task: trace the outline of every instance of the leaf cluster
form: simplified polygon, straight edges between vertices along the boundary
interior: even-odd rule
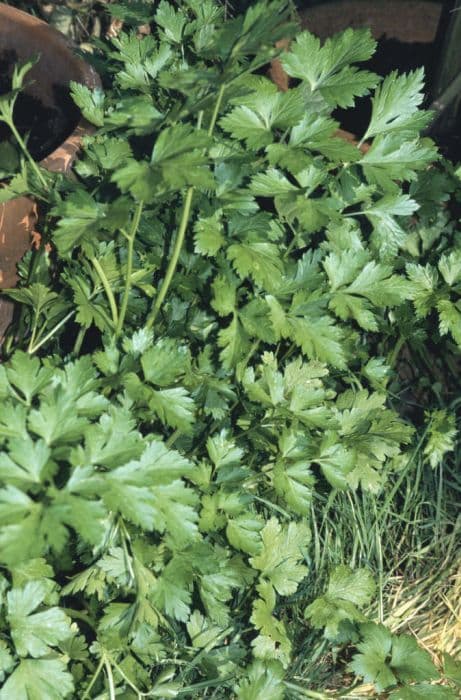
[[[330,640],[362,639],[350,668],[379,689],[405,684],[400,697],[431,697],[432,665],[411,640],[365,622],[375,589],[371,572],[342,565],[333,570],[324,594],[314,600],[314,537],[320,501],[337,492],[368,491],[381,497],[409,457],[420,426],[393,400],[399,390],[398,355],[404,345],[424,344],[431,315],[438,315],[437,338],[455,355],[461,342],[459,327],[461,264],[447,212],[440,212],[428,182],[433,177],[447,197],[458,192],[456,176],[441,169],[434,143],[419,135],[431,116],[422,110],[422,71],[380,79],[356,65],[370,58],[376,46],[368,30],[349,31],[321,43],[308,32],[300,33],[282,60],[286,72],[299,82],[281,94],[261,70],[276,53],[275,41],[294,32],[289,7],[282,2],[258,2],[242,16],[225,19],[223,7],[213,0],[130,4],[111,4],[115,16],[130,24],[138,4],[151,22],[151,34],[139,39],[130,29],[94,47],[104,89],[72,84],[72,97],[96,132],[86,138],[74,179],[38,170],[26,160],[2,192],[2,201],[27,192],[41,201],[43,246],[20,263],[21,284],[8,295],[21,305],[20,321],[4,348],[5,362],[0,367],[0,532],[1,592],[0,698],[50,697],[202,697],[212,687],[215,697],[276,700],[289,696],[288,674],[301,632],[289,601],[297,596],[311,630],[323,629]],[[456,447],[456,425],[448,407],[429,406],[424,451],[434,469]],[[362,138],[371,142],[367,153],[336,136],[335,107],[351,107],[356,97],[372,94],[371,120]]]

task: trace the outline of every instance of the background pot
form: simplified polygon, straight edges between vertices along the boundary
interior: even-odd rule
[[[299,12],[302,27],[314,33],[323,39],[349,27],[356,28],[365,27],[369,28],[375,38],[379,39],[383,36],[397,39],[402,42],[421,43],[430,43],[434,41],[442,7],[434,2],[417,0],[349,0],[337,0],[333,2],[328,2]]]
[[[40,164],[49,170],[63,173],[70,169],[84,134],[90,132],[91,128],[81,117],[78,109],[71,101],[68,85],[71,80],[84,84],[91,88],[99,86],[100,82],[95,70],[74,54],[71,46],[64,36],[41,20],[6,5],[0,5],[0,77],[11,71],[16,61],[23,62],[35,55],[40,55],[40,59],[27,76],[31,83],[25,90],[26,98],[31,106],[40,104],[46,112],[50,120],[46,135],[42,133],[44,125],[36,124],[34,137],[40,156]],[[21,197],[0,205],[0,289],[14,286],[17,281],[16,265],[30,247],[37,218],[37,209],[33,199]],[[0,345],[13,314],[13,302],[0,296]]]

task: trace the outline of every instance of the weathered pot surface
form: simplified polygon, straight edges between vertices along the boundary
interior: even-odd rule
[[[68,40],[59,32],[42,21],[10,6],[0,4],[0,76],[11,70],[16,62],[23,62],[38,54],[41,58],[28,74],[26,82],[32,81],[25,90],[25,98],[32,104],[40,104],[54,119],[59,133],[54,133],[54,121],[52,125],[48,151],[41,154],[40,164],[52,172],[68,172],[80,146],[82,137],[92,129],[81,117],[79,111],[72,103],[68,93],[69,82],[74,81],[85,84],[91,88],[100,86],[99,78],[94,69],[74,54]],[[16,265],[30,247],[37,220],[37,208],[35,202],[27,197],[20,197],[0,205],[0,289],[12,287],[17,283]],[[13,302],[0,296],[0,346],[13,314]],[[43,130],[43,124],[37,126]]]
[[[405,42],[429,43],[434,41],[441,10],[441,5],[427,0],[407,0],[403,2],[399,0],[335,0],[299,12],[302,28],[313,32],[322,39],[326,38],[349,27],[357,28],[366,27],[370,29],[374,37],[378,39],[384,35]]]

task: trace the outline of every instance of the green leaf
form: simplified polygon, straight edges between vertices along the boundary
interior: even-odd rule
[[[235,270],[242,280],[249,277],[253,278],[257,285],[268,291],[272,291],[281,279],[281,273],[283,268],[283,264],[278,253],[278,249],[274,244],[265,242],[251,242],[249,243],[233,244],[228,247],[227,252],[227,256],[231,261]]]
[[[38,558],[17,564],[12,568],[13,582],[13,588],[21,588],[26,582],[33,581],[40,579],[48,579],[48,583],[51,583],[54,575],[53,568],[48,564],[44,558]]]
[[[141,363],[145,379],[152,384],[164,387],[172,384],[183,376],[187,371],[190,359],[187,347],[176,342],[171,338],[161,338],[141,356]]]
[[[258,591],[261,597],[256,599],[253,604],[253,609],[251,617],[251,621],[259,632],[259,636],[253,640],[252,644],[255,656],[267,661],[278,660],[286,668],[290,660],[291,646],[284,623],[273,615],[276,602],[276,598],[275,591],[268,582],[263,582],[258,585]]]
[[[441,409],[434,411],[427,416],[429,420],[427,435],[427,442],[424,448],[424,455],[429,458],[429,463],[433,469],[442,464],[444,456],[449,452],[455,450],[457,433],[455,415]]]
[[[384,358],[372,358],[367,363],[363,369],[364,374],[370,382],[372,386],[375,390],[383,390],[389,380],[390,372],[390,367],[386,363]]]
[[[396,71],[390,73],[376,90],[372,102],[372,111],[370,123],[362,140],[394,131],[399,131],[407,135],[416,135],[427,125],[431,116],[428,112],[417,112],[424,98],[424,70],[421,68],[411,72],[399,75]]]
[[[77,441],[82,435],[84,430],[89,421],[83,416],[75,415],[75,405],[72,405],[72,399],[57,391],[54,396],[47,401],[43,401],[39,409],[35,409],[30,413],[29,422],[30,430],[40,436],[48,446],[53,444]]]
[[[382,691],[400,681],[404,682],[429,680],[438,678],[437,671],[428,652],[420,648],[414,638],[407,635],[394,636],[382,625],[368,623],[361,626],[363,640],[357,647],[360,653],[356,654],[349,666],[356,674],[363,677],[365,681],[373,683],[378,691]]]
[[[240,517],[229,519],[226,529],[226,535],[229,542],[233,547],[246,553],[251,555],[255,555],[259,553],[261,549],[261,540],[260,533],[263,527],[263,522],[261,518],[255,515],[241,515]]]
[[[227,274],[225,275],[219,275],[214,279],[212,284],[213,298],[211,302],[212,307],[220,316],[225,317],[235,312],[236,306],[236,295],[238,284],[237,278],[231,274]]]
[[[171,48],[166,44],[162,43],[158,46],[152,35],[144,36],[141,42],[134,32],[130,34],[122,33],[111,41],[118,50],[113,55],[117,61],[123,60],[124,69],[117,73],[116,79],[121,88],[136,90],[149,94],[152,79],[156,78],[160,71],[166,67],[173,57]],[[133,13],[139,17],[143,13],[139,5],[132,8]],[[146,22],[152,21],[150,17]],[[111,11],[115,10],[113,5]]]
[[[301,460],[291,463],[280,460],[275,463],[273,479],[275,491],[286,503],[294,512],[300,515],[307,515],[310,511],[312,501],[313,487],[315,483],[315,479],[309,468],[309,463]]]
[[[301,349],[308,359],[312,359],[321,361],[341,369],[346,366],[346,357],[343,343],[344,337],[342,330],[336,325],[331,317],[323,316],[318,318],[312,317],[302,317],[297,315],[289,317],[289,325],[291,329],[290,336]]]
[[[244,105],[233,109],[231,113],[221,119],[219,123],[222,129],[230,133],[234,139],[245,140],[248,148],[257,150],[272,143],[273,138],[269,126],[265,123],[260,115]]]
[[[144,448],[140,433],[135,428],[135,423],[131,414],[124,408],[111,405],[108,412],[103,413],[98,422],[92,424],[86,428],[84,438],[84,446],[79,445],[72,451],[70,459],[73,466],[80,466],[84,464],[112,468],[123,464],[130,459],[139,458]]]
[[[397,674],[400,681],[406,682],[438,679],[439,675],[430,655],[427,651],[420,648],[415,638],[407,635],[400,635],[393,638],[392,653],[390,664]]]
[[[261,532],[262,544],[261,553],[249,559],[252,567],[260,571],[262,576],[268,580],[281,595],[290,595],[296,591],[300,581],[307,575],[307,567],[299,562],[304,560],[304,552],[310,540],[310,531],[306,524],[302,523],[290,522],[285,528],[274,518],[270,518]]]
[[[103,91],[99,87],[91,90],[85,85],[72,81],[70,82],[71,94],[74,101],[80,109],[84,117],[90,122],[99,127],[104,125],[104,108],[105,96]]]
[[[194,225],[194,229],[195,235],[194,240],[196,252],[202,255],[213,257],[223,246],[225,242],[222,220],[222,211],[218,210],[213,215],[206,217],[202,217],[197,220]]]
[[[42,313],[45,313],[53,304],[58,299],[57,294],[49,289],[45,285],[38,283],[33,283],[28,288],[16,289],[11,289],[7,291],[8,296],[13,299],[33,308],[37,316]]]
[[[250,187],[250,191],[257,196],[269,197],[297,191],[297,187],[290,182],[283,174],[282,172],[275,168],[271,168],[265,173],[261,173],[253,177]]]
[[[283,678],[283,670],[278,663],[263,662],[259,660],[255,660],[251,666],[246,677],[239,685],[236,692],[238,700],[260,700],[263,698],[266,700],[281,700],[285,697]]]
[[[37,484],[42,481],[48,465],[51,453],[49,448],[41,439],[34,442],[28,434],[27,437],[20,439],[11,439],[9,445],[9,454],[0,454],[0,481],[7,483],[9,482],[17,486],[27,487],[34,483]]]
[[[0,490],[0,523],[2,527],[0,533],[0,560],[4,563],[12,565],[29,558],[43,554],[43,541],[37,537],[40,523],[41,508],[37,505],[24,493],[11,485]]]
[[[315,462],[320,465],[322,472],[324,476],[333,488],[340,490],[347,490],[351,487],[349,476],[356,467],[356,455],[354,450],[349,450],[342,444],[338,443],[337,435],[327,432],[322,442],[318,456],[315,457]]]
[[[308,82],[311,92],[318,90],[328,103],[334,106],[348,107],[353,105],[355,96],[365,95],[378,81],[378,77],[371,73],[361,72],[355,68],[351,68],[349,64],[368,60],[374,52],[376,44],[369,30],[365,29],[356,30],[348,29],[343,32],[327,39],[322,47],[318,38],[306,31],[298,35],[289,52],[283,54],[281,59],[284,70],[291,76]]]
[[[237,315],[234,313],[234,317],[228,326],[220,331],[218,337],[218,344],[222,349],[220,353],[220,359],[224,368],[229,369],[234,368],[240,360],[242,360],[249,349],[249,343],[247,334]]]
[[[248,95],[239,97],[236,101],[239,105],[221,119],[219,123],[222,129],[230,133],[234,139],[245,140],[249,149],[258,149],[269,144],[274,140],[273,131],[278,128],[285,129],[297,122],[302,118],[304,110],[302,92],[294,90],[286,93],[279,92],[273,83],[265,78],[252,76],[246,80],[245,85],[250,91]]]
[[[446,283],[451,286],[461,281],[461,251],[457,250],[453,250],[449,254],[445,254],[441,256],[438,264],[438,268]]]
[[[162,130],[159,135],[155,143],[152,153],[152,163],[161,163],[166,162],[196,149],[200,150],[206,147],[210,142],[209,138],[205,131],[194,129],[185,125],[176,125]]]
[[[397,306],[407,300],[408,285],[405,279],[397,275],[392,275],[392,268],[369,260],[368,254],[360,254],[353,250],[346,250],[339,253],[331,253],[324,259],[324,266],[328,276],[333,293],[329,306],[339,318],[346,320],[352,317],[364,330],[377,331],[378,327],[376,309]],[[387,250],[384,244],[381,250]],[[390,246],[389,238],[386,243]]]
[[[366,179],[371,184],[377,184],[385,190],[392,190],[394,181],[411,181],[416,179],[416,172],[424,169],[438,158],[437,151],[433,143],[427,139],[422,141],[416,138],[409,140],[403,140],[401,135],[392,133],[380,135],[375,138],[371,148],[359,160],[363,168]]]
[[[60,217],[54,237],[59,252],[63,255],[70,253],[72,249],[83,242],[93,244],[95,232],[106,215],[107,207],[93,198],[91,194],[80,188],[72,193],[63,201],[54,208],[53,213]]]
[[[105,114],[105,129],[124,129],[126,134],[132,134],[141,136],[151,134],[159,124],[163,116],[155,106],[150,95],[125,96],[116,101],[115,108]]]
[[[72,675],[67,670],[66,664],[59,659],[48,659],[44,660],[34,659],[21,660],[14,672],[10,675],[0,691],[0,700],[43,700],[63,700],[69,697],[74,691],[74,683]]]
[[[376,306],[383,306],[394,307],[406,300],[407,285],[404,279],[396,275],[390,275],[391,271],[390,267],[373,262],[369,262],[363,268],[346,290],[350,293],[365,296]]]
[[[335,130],[338,128],[339,124],[329,117],[322,115],[317,115],[313,116],[309,115],[304,117],[301,121],[292,128],[290,135],[290,145],[295,146],[305,145],[309,148],[315,148],[316,143],[323,143],[332,137]]]
[[[380,254],[383,259],[396,254],[399,248],[403,247],[407,235],[398,222],[395,217],[398,216],[411,216],[420,206],[407,195],[386,195],[378,201],[362,210],[373,226],[374,230],[373,235],[373,241],[376,249]]]
[[[238,557],[231,559],[226,559],[222,556],[216,563],[211,571],[201,576],[200,583],[200,596],[208,616],[214,622],[222,626],[228,624],[230,611],[227,603],[232,597],[234,590],[248,584],[253,577],[251,572],[243,565],[243,561]]]
[[[16,351],[10,361],[7,368],[7,376],[12,385],[21,392],[28,404],[30,404],[33,397],[49,384],[53,375],[53,370],[42,366],[38,358],[29,355],[21,351]],[[39,309],[44,307],[41,303]]]
[[[392,647],[392,634],[382,625],[377,625],[372,623],[368,623],[362,626],[363,636],[363,640],[357,647],[360,653],[354,655],[353,660],[348,666],[354,673],[363,678],[365,683],[373,683],[376,689],[380,692],[391,686],[396,684],[397,678],[389,666],[387,661]]]
[[[461,305],[460,301],[454,303],[447,299],[441,299],[437,304],[437,309],[439,313],[439,330],[441,335],[445,335],[450,332],[456,342],[461,348]]]
[[[20,589],[14,589],[7,594],[8,611],[7,615],[11,626],[12,639],[19,656],[26,656],[39,657],[44,656],[51,651],[50,647],[57,646],[59,642],[73,635],[70,624],[70,620],[59,607],[51,607],[39,612],[34,612],[41,606],[49,588],[41,581],[31,581]]]
[[[182,38],[182,33],[187,22],[187,18],[181,10],[175,10],[173,6],[165,0],[161,0],[155,14],[155,21],[158,26],[162,27],[166,40],[173,43],[180,43]]]
[[[435,292],[438,285],[438,272],[428,264],[424,266],[411,263],[406,264],[406,271],[410,281],[408,288],[409,298],[413,300],[416,313],[418,318],[424,318],[428,314],[435,304],[437,299]]]
[[[444,674],[450,681],[454,682],[457,686],[461,687],[461,661],[459,661],[453,656],[445,652],[443,656],[444,666]]]
[[[343,621],[360,622],[366,620],[360,610],[370,603],[375,590],[375,585],[369,570],[363,569],[351,570],[348,566],[341,565],[332,572],[326,594],[313,602],[305,609],[305,616],[315,628],[325,628],[325,637],[333,639],[338,635],[340,625]]]
[[[164,567],[155,587],[151,594],[152,602],[161,610],[174,619],[184,621],[188,619],[190,612],[190,606],[192,598],[192,586],[190,566],[186,563],[181,555],[173,558]]]
[[[205,617],[197,610],[195,610],[190,617],[187,626],[187,630],[192,642],[193,647],[198,648],[207,648],[208,652],[219,643],[223,631],[221,627],[210,624],[209,620]]]
[[[161,533],[167,530],[175,542],[179,544],[195,539],[197,534],[197,525],[198,515],[194,507],[198,500],[195,492],[188,488],[180,477],[190,474],[193,465],[174,451],[167,450],[161,442],[154,442],[144,450],[140,459],[132,461],[109,472],[104,479],[94,478],[91,487],[97,493],[102,488],[104,500],[110,509],[119,512],[129,520],[147,531],[155,530]]]
[[[194,421],[194,402],[184,387],[175,387],[177,388],[165,389],[158,391],[151,390],[148,403],[150,410],[151,408],[163,423],[184,432],[190,432],[192,426]]]

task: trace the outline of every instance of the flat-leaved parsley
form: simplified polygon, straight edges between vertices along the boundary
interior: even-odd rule
[[[281,62],[296,83],[282,94],[264,74],[278,40],[296,34],[287,3],[261,0],[239,17],[224,17],[224,6],[212,0],[110,3],[107,10],[126,24],[115,39],[97,42],[92,57],[102,75],[103,90],[72,84],[72,97],[96,131],[85,139],[74,178],[47,172],[18,155],[18,172],[2,187],[1,202],[27,192],[41,200],[43,248],[27,255],[19,266],[20,285],[8,293],[20,306],[19,321],[3,348],[5,360],[0,366],[0,660],[1,700],[115,697],[204,697],[273,700],[292,697],[290,671],[307,633],[338,640],[346,627],[358,648],[349,668],[378,690],[392,689],[393,699],[453,697],[448,689],[428,684],[437,674],[428,654],[409,636],[395,636],[382,626],[366,622],[374,596],[373,574],[355,559],[352,568],[338,560],[323,594],[316,579],[317,535],[323,503],[338,494],[374,493],[377,500],[411,462],[420,426],[399,403],[398,359],[403,347],[423,347],[429,332],[451,354],[461,345],[461,262],[448,212],[436,203],[431,182],[444,202],[460,188],[455,173],[440,168],[435,144],[419,135],[431,117],[422,110],[423,78],[421,70],[382,79],[361,67],[376,46],[368,30],[349,30],[322,43],[308,32],[300,32]],[[455,447],[456,425],[448,410],[429,406],[423,451],[435,469]],[[336,135],[335,109],[371,94],[371,120],[361,139],[371,142],[367,153]],[[151,34],[138,39],[134,28],[139,21],[151,23]]]

